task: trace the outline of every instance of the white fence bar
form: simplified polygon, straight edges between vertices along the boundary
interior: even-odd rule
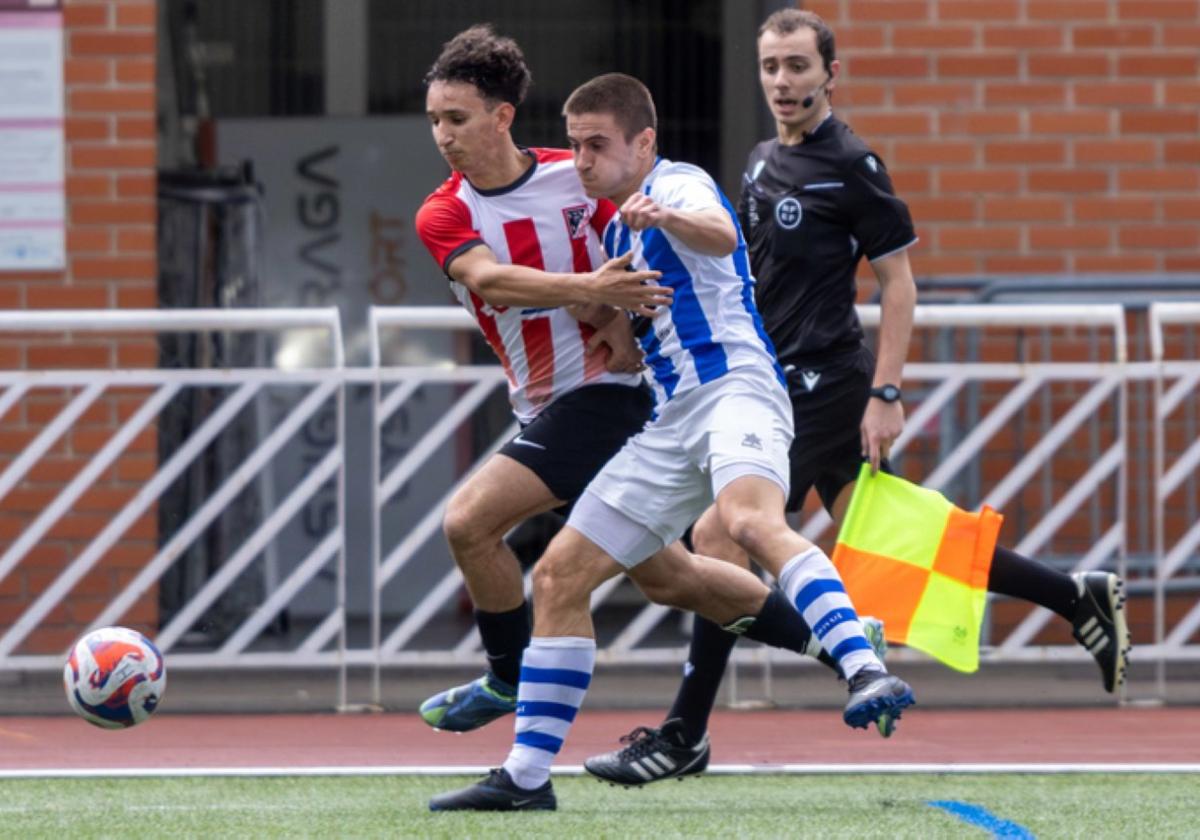
[[[57,331],[76,332],[178,332],[283,330],[297,328],[322,328],[330,331],[330,349],[341,343],[340,319],[336,307],[308,307],[304,308],[269,308],[224,309],[218,308],[98,310],[94,309],[62,310],[0,310],[0,333],[19,333]]]
[[[168,460],[80,556],[80,561],[87,560],[91,566],[120,536],[167,488],[193,461],[199,454],[258,392],[253,383],[246,383],[224,399],[221,404]],[[127,586],[125,590],[96,618],[95,625],[100,626],[117,621],[139,596],[166,568],[174,556],[164,555],[159,565],[152,559]]]
[[[309,387],[308,393],[152,559],[101,612],[98,623],[118,620],[273,457],[293,433],[329,399],[336,399],[339,434],[336,454],[330,452],[235,553],[233,562],[161,634],[167,648],[278,534],[292,511],[330,479],[337,482],[338,523],[213,652],[170,651],[175,667],[335,667],[345,702],[345,669],[350,664],[374,667],[377,703],[382,666],[463,664],[477,660],[478,634],[471,629],[449,649],[412,649],[412,643],[457,594],[462,580],[452,565],[434,574],[432,589],[385,632],[382,592],[398,575],[411,573],[419,550],[440,536],[440,519],[456,482],[393,546],[381,545],[380,519],[391,498],[413,481],[506,378],[497,365],[393,366],[384,364],[382,335],[389,330],[476,330],[472,317],[459,307],[373,308],[369,312],[371,365],[344,369],[340,323],[335,309],[0,312],[0,334],[324,329],[329,334],[329,368],[309,370],[240,369],[226,370],[0,371],[0,416],[42,386],[79,389],[0,475],[0,499],[20,483],[29,470],[109,387],[158,388],[134,421],[127,421],[83,477],[68,485],[0,555],[0,579],[13,570],[36,541],[122,450],[122,446],[178,388],[225,385],[230,391],[217,409],[0,638],[0,667],[60,667],[53,657],[17,655],[18,644],[120,538],[240,410],[266,387],[282,384]],[[1048,417],[1042,436],[1016,454],[983,498],[997,508],[1011,501],[1090,420],[1110,405],[1097,458],[1059,497],[1050,499],[1020,540],[1016,550],[1031,554],[1045,547],[1106,482],[1118,481],[1114,511],[1104,510],[1099,540],[1077,561],[1079,569],[1100,567],[1115,557],[1123,569],[1126,538],[1127,383],[1134,378],[1155,386],[1155,444],[1156,656],[1184,661],[1200,659],[1200,646],[1186,643],[1200,625],[1199,604],[1169,631],[1162,625],[1165,584],[1200,549],[1200,523],[1166,546],[1162,526],[1167,498],[1200,470],[1200,442],[1190,442],[1167,465],[1162,449],[1166,420],[1200,388],[1200,361],[1164,359],[1164,328],[1200,322],[1200,304],[1155,304],[1149,315],[1153,363],[1128,364],[1125,310],[1117,305],[982,305],[918,306],[913,320],[917,329],[1102,330],[1112,334],[1099,344],[1101,357],[1091,362],[913,362],[906,366],[905,379],[925,386],[892,453],[899,456],[963,398],[967,383],[1007,383],[1008,392],[988,389],[986,411],[930,469],[923,484],[946,488],[1039,393],[1059,383],[1086,382],[1074,403]],[[374,386],[372,481],[371,636],[366,647],[346,647],[344,390],[349,383]],[[338,575],[334,606],[293,650],[274,652],[253,651],[253,643],[278,612],[337,555]],[[451,408],[421,430],[423,436],[384,473],[379,453],[384,426],[424,385],[461,384]],[[680,649],[647,647],[646,638],[669,611],[647,604],[598,656],[603,663],[677,663]],[[986,653],[989,658],[1015,661],[1084,659],[1082,650],[1030,647],[1049,614],[1037,610]],[[770,663],[777,655],[762,648],[738,652],[738,662]],[[817,537],[830,521],[822,511],[801,526],[806,536]],[[879,326],[879,306],[858,307],[864,326]],[[477,465],[516,431],[511,426],[482,455]],[[598,605],[618,589],[618,577],[592,600]]]
[[[1188,641],[1200,626],[1200,600],[1168,630],[1167,624],[1166,587],[1168,580],[1187,563],[1195,560],[1200,548],[1200,522],[1194,523],[1172,544],[1168,544],[1165,525],[1171,497],[1188,478],[1194,478],[1200,459],[1200,441],[1191,441],[1171,464],[1167,463],[1166,446],[1168,421],[1189,396],[1195,401],[1200,380],[1200,361],[1194,359],[1170,360],[1166,358],[1166,328],[1171,325],[1185,325],[1195,329],[1200,325],[1200,302],[1158,302],[1151,305],[1148,314],[1152,363],[1155,367],[1154,388],[1154,546],[1157,559],[1154,583],[1156,674],[1159,697],[1166,696],[1165,664],[1168,660],[1186,658],[1190,653],[1200,657],[1200,645]],[[1167,376],[1177,377],[1167,390]]]
[[[0,416],[42,388],[80,389],[0,476],[0,498],[14,487],[87,408],[111,388],[153,388],[153,392],[32,521],[0,558],[0,578],[18,564],[26,553],[119,458],[130,442],[185,388],[201,386],[228,390],[223,399],[125,504],[0,636],[0,668],[61,668],[59,656],[17,654],[19,645],[121,538],[256,396],[269,386],[299,386],[309,391],[297,406],[290,407],[269,436],[138,573],[100,611],[91,626],[118,622],[128,609],[260,472],[271,467],[270,460],[316,411],[332,399],[338,411],[336,440],[318,466],[310,470],[282,506],[264,512],[265,520],[233,554],[227,563],[156,637],[166,650],[261,551],[265,550],[299,504],[325,482],[338,480],[338,520],[313,552],[218,651],[171,654],[172,668],[241,667],[247,655],[256,666],[311,666],[314,661],[293,652],[241,652],[293,594],[336,556],[339,588],[333,613],[342,636],[339,651],[326,658],[339,665],[339,701],[345,703],[344,650],[345,538],[341,505],[344,497],[344,350],[338,309],[327,308],[253,309],[0,311],[0,337],[47,333],[71,335],[144,333],[148,336],[194,332],[279,334],[294,330],[318,330],[323,333],[327,367],[285,371],[272,367],[195,370],[154,369],[0,370]]]
[[[894,451],[898,455],[938,414],[952,404],[967,382],[1011,382],[1013,389],[989,406],[989,411],[938,465],[923,483],[941,488],[985,449],[989,441],[1043,388],[1052,383],[1086,380],[1091,383],[1087,391],[1061,416],[1056,416],[1045,437],[1019,458],[986,499],[993,506],[1005,503],[1123,386],[1127,359],[1124,309],[1116,305],[1016,305],[920,306],[913,317],[917,328],[1102,329],[1111,335],[1101,346],[1102,358],[1092,362],[917,362],[906,366],[906,379],[932,383],[928,397],[916,406]],[[407,647],[459,590],[462,577],[451,567],[422,602],[379,641],[381,664],[414,664],[427,661],[431,652]],[[1114,441],[1097,464],[1042,516],[1021,544],[1032,551],[1043,546],[1100,485],[1124,468],[1124,446]],[[379,365],[383,330],[475,330],[472,317],[459,307],[426,307],[418,309],[373,309],[373,361]],[[638,647],[669,610],[647,604],[600,654],[601,662],[677,662],[679,651]],[[395,549],[379,548],[377,590],[407,564],[438,525],[432,514]],[[1095,566],[1111,558],[1124,544],[1124,523],[1121,515],[1084,562]],[[379,381],[407,382],[428,376],[428,369],[380,366]],[[1021,626],[1021,640],[1011,640],[991,655],[1001,659],[1034,636],[1043,618],[1035,614]],[[478,634],[472,630],[445,657],[448,665],[478,652]],[[383,486],[389,495],[411,479],[422,461],[409,453],[411,469]],[[411,395],[398,387],[377,402],[388,414]],[[861,306],[857,309],[865,326],[879,325],[879,306]],[[829,524],[829,518],[821,511],[803,526],[807,537]],[[743,661],[769,661],[775,654],[754,650]],[[1117,440],[1124,440],[1124,416],[1119,414]],[[1067,658],[1085,658],[1081,651],[1065,651]]]
[[[209,578],[183,609],[159,632],[158,643],[161,651],[170,650],[177,641],[265,547],[270,538],[291,518],[323,483],[333,477],[341,462],[341,452],[332,449],[321,461],[238,549],[223,562],[219,570]]]
[[[1163,326],[1170,324],[1200,324],[1200,302],[1157,302],[1150,305],[1149,318],[1152,361],[1157,362],[1164,361],[1165,348]]]
[[[1124,310],[1119,304],[981,304],[977,305],[918,305],[914,311],[914,325],[924,327],[942,326],[949,327],[1009,326],[1016,327],[1108,326],[1114,329],[1113,347],[1123,362],[1125,341]],[[468,312],[457,306],[430,306],[426,307],[372,307],[374,322],[378,327],[390,326],[412,329],[476,329],[476,324]],[[860,304],[855,307],[864,327],[877,327],[882,317],[879,304]]]
[[[94,382],[86,385],[25,448],[0,477],[0,499],[7,495],[10,490],[24,478],[26,474],[87,409],[99,398],[103,391],[103,385]],[[10,549],[0,561],[0,581],[5,577],[15,562]]]
[[[106,469],[114,462],[129,443],[165,406],[178,391],[178,387],[163,386],[137,411],[90,461],[58,494],[50,504],[23,531],[20,537],[6,553],[4,560],[15,564],[39,541]],[[56,579],[0,638],[0,660],[9,655],[51,610],[78,582],[93,564],[85,552],[65,569]]]

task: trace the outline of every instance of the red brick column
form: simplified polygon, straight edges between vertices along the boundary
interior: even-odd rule
[[[156,4],[151,0],[67,0],[64,10],[65,156],[67,206],[66,271],[6,273],[0,283],[0,307],[11,309],[79,308],[100,309],[156,306],[156,133],[155,118]],[[135,493],[157,464],[153,423],[4,580],[0,581],[0,633],[11,624]],[[113,433],[115,427],[145,400],[145,390],[109,394],[97,401],[12,492],[0,501],[0,551],[6,550]],[[17,653],[44,653],[62,650],[154,553],[157,534],[156,515],[152,507],[38,628]],[[39,335],[0,339],[0,365],[8,369],[116,367],[120,365],[155,366],[157,345],[145,337]],[[6,467],[75,394],[61,389],[37,389],[0,419],[0,461]],[[122,618],[122,622],[149,631],[157,617],[157,592],[153,588]]]

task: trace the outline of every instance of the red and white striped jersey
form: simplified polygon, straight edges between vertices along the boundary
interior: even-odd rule
[[[536,148],[526,150],[535,162],[517,182],[496,190],[478,190],[457,171],[426,199],[416,216],[417,233],[446,274],[454,257],[480,244],[488,246],[501,263],[521,265],[549,272],[589,272],[603,262],[599,236],[616,210],[609,201],[589,198],[578,181],[570,151]],[[599,355],[585,356],[586,343],[595,330],[571,317],[564,308],[525,308],[488,305],[467,287],[451,279],[452,292],[472,315],[503,366],[509,381],[510,401],[520,422],[529,422],[554,399],[585,384],[602,383],[639,384],[640,375],[608,373]]]

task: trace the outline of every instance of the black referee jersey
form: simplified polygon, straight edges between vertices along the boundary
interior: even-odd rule
[[[749,155],[739,203],[739,217],[748,242],[756,288],[756,302],[782,364],[803,368],[860,348],[864,334],[854,309],[856,297],[855,270],[860,258],[877,259],[914,244],[916,238],[909,209],[896,195],[884,164],[846,124],[830,115],[799,144],[787,146],[774,139],[758,144]]]

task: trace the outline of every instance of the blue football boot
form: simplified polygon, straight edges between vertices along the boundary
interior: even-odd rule
[[[864,635],[878,658],[881,662],[885,660],[888,650],[888,645],[885,635],[885,629],[883,621],[871,616],[862,616],[860,620]],[[894,716],[885,710],[879,714],[874,720],[878,733],[885,738],[889,738],[895,731],[898,714]],[[808,654],[825,662],[840,672],[828,654],[824,653],[819,640],[814,634],[809,643]]]
[[[901,679],[877,668],[870,667],[861,669],[849,682],[849,697],[843,716],[846,724],[855,728],[865,728],[871,723],[879,724],[880,718],[887,716],[888,735],[905,708],[914,704],[915,700],[911,687]],[[884,729],[880,725],[880,732],[884,735]]]
[[[517,690],[489,673],[468,684],[457,686],[432,696],[422,703],[419,710],[423,720],[435,729],[456,732],[472,731],[516,710]]]

